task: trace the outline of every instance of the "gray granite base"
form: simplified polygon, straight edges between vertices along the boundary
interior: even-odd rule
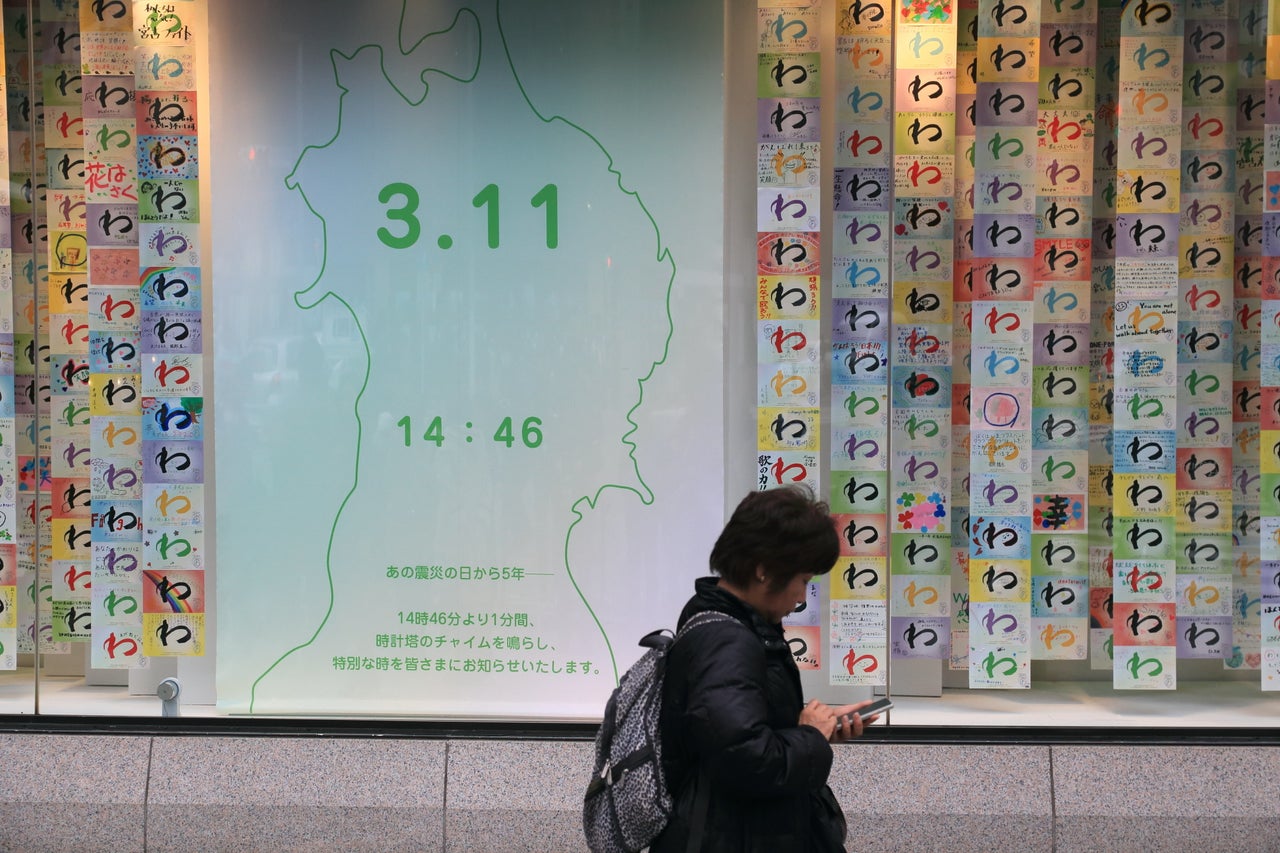
[[[1056,850],[1066,853],[1097,850],[1104,841],[1112,849],[1164,853],[1223,851],[1238,853],[1280,851],[1280,748],[1141,747],[1118,745],[1081,747],[1062,746],[1052,749],[1056,814]]]
[[[75,850],[79,853],[139,853],[145,849],[145,807],[140,803],[134,805],[91,803],[19,803],[5,802],[0,808],[0,851],[19,853],[64,853]]]
[[[593,744],[584,742],[527,741],[521,742],[453,741],[449,748],[446,853],[476,853],[514,849],[552,853],[587,850],[581,828],[582,796],[593,760]]]
[[[590,742],[226,736],[153,737],[70,735],[0,735],[0,764],[8,783],[0,787],[0,851],[235,852],[242,851],[439,851],[477,853],[582,851],[581,800],[591,762]],[[851,851],[1044,851],[1052,853],[1107,850],[1198,853],[1280,851],[1280,746],[1259,747],[922,745],[858,742],[837,747],[831,783],[849,819]]]
[[[1011,853],[1054,850],[1052,819],[1035,819],[1024,817],[879,814],[867,815],[850,815],[845,807],[850,829],[845,843],[849,851],[891,851],[898,853],[990,853],[997,850]]]
[[[337,739],[256,737],[155,738],[148,802],[147,849],[170,851],[345,850],[378,851],[441,851],[444,843],[444,792],[447,745],[442,741],[357,738]]]
[[[1049,771],[1050,753],[1049,747],[920,745],[892,745],[855,742],[838,746],[830,783],[845,811],[849,826],[847,844],[850,850],[921,851],[992,851],[994,838],[1017,838],[1019,850],[1052,850],[1053,808]]]
[[[436,809],[344,806],[338,802],[312,806],[151,806],[148,811],[146,850],[170,853],[314,853],[318,851],[361,851],[367,853],[424,853],[442,850],[444,836],[443,811]]]
[[[145,843],[146,799],[151,738],[123,736],[0,735],[0,824],[0,850],[31,853],[72,851],[143,851]]]
[[[1099,818],[1058,820],[1055,849],[1058,853],[1094,853],[1098,851],[1141,851],[1145,853],[1275,853],[1280,850],[1280,818],[1224,818],[1202,817],[1176,818],[1162,817],[1142,819]]]
[[[473,811],[450,813],[445,850],[449,853],[493,853],[497,851],[517,850],[523,853],[571,853],[588,850],[581,828],[581,812],[551,812],[516,808]]]

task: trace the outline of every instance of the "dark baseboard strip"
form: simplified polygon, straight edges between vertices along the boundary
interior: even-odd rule
[[[583,723],[542,723],[445,721],[435,720],[262,717],[66,717],[26,715],[0,715],[0,733],[29,733],[83,735],[279,737],[333,738],[416,738],[439,739],[592,741],[598,727]],[[858,743],[977,745],[1086,745],[1217,746],[1280,747],[1280,728],[1076,727],[1033,727],[913,726],[896,725],[872,727]]]

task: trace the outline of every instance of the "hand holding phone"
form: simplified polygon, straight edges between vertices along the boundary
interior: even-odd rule
[[[871,703],[871,704],[860,709],[856,712],[864,721],[868,718],[889,710],[893,707],[893,702],[891,698],[887,697],[883,697]]]
[[[865,722],[880,713],[890,710],[893,706],[893,698],[883,697],[860,708],[845,707],[850,709],[840,714],[840,726],[837,731],[846,738],[853,738],[858,735]],[[858,717],[855,725],[854,717]]]

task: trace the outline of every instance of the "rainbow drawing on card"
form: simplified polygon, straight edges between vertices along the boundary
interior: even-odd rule
[[[890,385],[894,408],[889,423],[893,451],[887,469],[891,497],[889,557],[890,658],[926,658],[944,661],[951,658],[951,540],[953,532],[954,383],[955,289],[953,274],[957,251],[956,222],[957,157],[958,35],[950,4],[905,4],[893,30],[896,48],[893,85],[893,203],[884,202],[892,217],[891,314],[894,323]]]

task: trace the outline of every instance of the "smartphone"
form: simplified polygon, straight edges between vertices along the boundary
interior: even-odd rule
[[[887,697],[882,697],[871,704],[856,711],[860,717],[864,721],[870,717],[888,710],[893,707],[893,702],[891,698]]]

